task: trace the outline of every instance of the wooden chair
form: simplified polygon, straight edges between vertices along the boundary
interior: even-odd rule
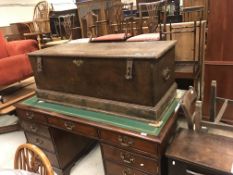
[[[144,3],[140,3],[138,4],[139,8],[139,18],[137,28],[139,35],[133,37],[128,39],[127,41],[129,42],[142,41],[157,41],[162,39],[162,36],[160,31],[162,30],[162,25],[159,25],[163,23],[165,24],[166,22],[166,15],[163,15],[163,19],[161,21],[160,14],[160,13],[164,5],[166,9],[167,1],[165,1],[161,0],[161,1],[152,2]],[[145,30],[148,30],[146,33]]]
[[[98,28],[105,23],[107,24],[107,26],[108,34],[121,33],[127,33],[133,30],[128,30],[128,24],[132,21],[133,13],[133,3],[124,3],[120,2],[116,1],[118,2],[112,2],[112,3],[106,10],[106,20],[102,21],[97,21]],[[124,15],[124,11],[126,11],[127,9],[128,15],[126,16]]]
[[[24,37],[27,38],[36,37],[39,43],[39,45],[42,45],[44,42],[44,36],[47,35],[51,40],[51,35],[50,37],[51,31],[50,27],[49,14],[49,5],[47,1],[42,1],[38,3],[37,3],[34,9],[33,20],[33,25],[29,26],[28,25],[30,32],[28,33],[24,33]]]
[[[31,172],[37,173],[41,175],[54,175],[54,173],[51,165],[50,162],[46,156],[37,146],[30,144],[22,144],[17,148],[14,160],[14,168],[16,169],[20,169],[25,170]]]
[[[83,27],[83,31],[82,31],[84,36],[87,37],[91,38],[93,37],[97,37],[98,35],[98,30],[96,22],[98,21],[98,14],[97,16],[94,12],[90,11],[81,19],[81,22]]]
[[[128,27],[133,25],[130,25],[131,19],[131,15],[133,14],[132,3],[128,4],[116,1],[117,2],[111,2],[106,10],[106,20],[98,20],[96,22],[94,25],[96,28],[97,37],[91,39],[90,41],[93,42],[97,42],[110,41],[108,42],[117,41],[125,41],[131,34],[130,32],[134,30],[129,30]],[[102,35],[98,32],[103,26],[107,26],[107,31],[108,31],[106,35]],[[125,11],[127,7],[129,15],[125,16],[124,15],[124,9]],[[97,16],[96,14],[97,18],[98,19],[98,15]]]
[[[200,131],[201,127],[202,113],[202,102],[200,101],[196,101],[197,97],[197,94],[193,88],[194,87],[190,87],[188,91],[187,91],[182,99],[181,104],[181,106],[183,110],[185,116],[187,120],[188,128],[192,130],[199,131]]]

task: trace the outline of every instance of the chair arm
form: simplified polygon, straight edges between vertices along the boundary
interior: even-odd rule
[[[18,40],[16,41],[7,42],[6,45],[6,46],[9,56],[11,56],[15,55],[28,53],[33,51],[38,50],[38,45],[37,41],[33,40]]]

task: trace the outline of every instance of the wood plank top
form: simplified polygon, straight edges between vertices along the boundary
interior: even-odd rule
[[[56,56],[56,58],[60,57],[64,57],[93,58],[106,58],[104,59],[110,58],[119,59],[123,58],[130,59],[128,58],[135,59],[157,59],[164,55],[167,51],[174,47],[175,47],[176,41],[156,41],[154,42],[120,42],[98,43],[69,43],[36,51],[28,54],[30,57],[35,56]]]
[[[169,147],[166,153],[167,157],[185,162],[198,165],[203,167],[209,168],[227,173],[231,173],[231,170],[233,162],[233,139],[227,137],[216,135],[205,133],[200,133],[194,132],[190,130],[182,129],[178,133]]]

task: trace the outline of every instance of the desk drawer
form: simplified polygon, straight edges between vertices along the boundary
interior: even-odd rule
[[[48,151],[55,152],[54,146],[51,140],[50,138],[50,140],[43,137],[39,136],[35,134],[33,134],[29,132],[25,132],[26,137],[29,143],[31,143],[37,145],[39,147]]]
[[[120,149],[115,148],[115,147],[104,144],[102,144],[102,149],[104,157],[104,159],[118,162],[127,166],[129,166],[134,167],[143,171],[146,172],[153,174],[157,174],[158,172],[159,167],[158,163],[155,159],[151,159],[146,157],[139,154],[134,153],[130,152]]]
[[[25,131],[32,132],[32,133],[40,135],[45,137],[50,138],[50,134],[48,129],[49,128],[43,125],[38,124],[33,122],[29,122],[25,120],[21,120],[20,125],[21,123],[21,126]]]
[[[51,124],[60,128],[66,129],[67,131],[71,131],[75,133],[86,135],[90,136],[88,137],[93,137],[98,138],[98,134],[97,129],[91,126],[90,126],[83,124],[82,124],[67,120],[59,119],[51,117],[49,119],[48,117],[48,122]]]
[[[45,115],[39,113],[26,110],[18,109],[17,110],[17,116],[23,119],[35,121],[45,123],[47,123],[47,119]]]
[[[146,175],[146,174],[140,171],[136,170],[135,169],[120,165],[119,164],[108,161],[105,162],[106,168],[106,175]],[[152,175],[156,175],[158,174],[154,174]]]
[[[128,136],[123,134],[120,134],[113,132],[105,130],[101,130],[100,135],[101,139],[111,144],[117,145],[123,147],[121,148],[134,149],[139,150],[149,154],[153,157],[158,157],[158,144],[153,142],[147,141],[139,138],[133,137]]]

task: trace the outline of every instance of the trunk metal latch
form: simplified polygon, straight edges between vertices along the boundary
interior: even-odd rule
[[[43,71],[42,62],[42,57],[37,57],[37,72],[39,73]]]
[[[133,70],[133,60],[127,60],[126,65],[126,71],[125,78],[128,80],[132,79],[134,77],[132,76]]]

